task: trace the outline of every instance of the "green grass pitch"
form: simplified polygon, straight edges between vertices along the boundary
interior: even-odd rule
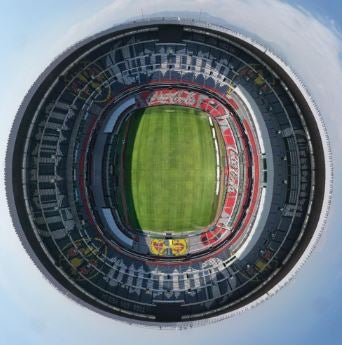
[[[121,191],[126,219],[132,228],[160,232],[175,232],[192,231],[208,226],[214,220],[218,205],[218,197],[215,192],[216,186],[216,160],[214,144],[210,125],[206,114],[196,109],[178,106],[157,106],[135,111],[120,130],[119,137],[123,138],[123,130],[125,138],[122,142],[123,166],[124,179]]]

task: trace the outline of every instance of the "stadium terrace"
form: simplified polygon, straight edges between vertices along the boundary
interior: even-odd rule
[[[318,110],[300,81],[285,63],[261,45],[238,33],[203,22],[178,18],[155,18],[119,25],[84,40],[70,48],[51,63],[30,89],[17,114],[9,140],[6,164],[6,184],[8,201],[15,228],[25,248],[42,273],[60,290],[72,299],[101,314],[127,322],[163,328],[182,328],[204,324],[231,316],[258,304],[288,282],[302,265],[314,247],[325,224],[331,191],[331,164],[326,132]]]

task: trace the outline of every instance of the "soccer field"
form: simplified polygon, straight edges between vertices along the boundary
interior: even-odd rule
[[[215,148],[210,125],[206,114],[196,109],[178,106],[158,106],[136,111],[121,128],[119,136],[124,137],[122,148],[121,170],[124,176],[121,188],[121,198],[126,220],[132,228],[160,232],[168,231],[173,232],[191,231],[205,227],[213,222],[218,206],[218,197],[215,192],[216,186],[216,161]]]

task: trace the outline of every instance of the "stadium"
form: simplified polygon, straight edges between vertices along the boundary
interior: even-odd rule
[[[232,316],[256,305],[275,293],[293,277],[313,250],[325,225],[331,194],[331,158],[325,127],[318,109],[300,80],[282,60],[260,44],[241,34],[209,23],[188,19],[163,17],[136,21],[119,25],[77,43],[53,61],[32,86],[19,109],[11,131],[6,160],[6,178],[7,198],[14,226],[26,251],[47,279],[68,297],[101,314],[130,323],[163,328],[185,328],[208,323]]]

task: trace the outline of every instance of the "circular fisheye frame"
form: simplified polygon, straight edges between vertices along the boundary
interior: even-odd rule
[[[159,18],[119,25],[76,44],[56,59],[41,75],[27,94],[16,116],[9,141],[6,164],[6,182],[8,202],[15,228],[25,248],[36,265],[56,287],[74,300],[104,315],[128,322],[165,328],[183,328],[219,320],[241,312],[261,302],[289,281],[310,254],[324,227],[330,201],[332,168],[326,131],[318,110],[301,82],[286,64],[264,47],[238,33],[203,22],[177,18]]]

